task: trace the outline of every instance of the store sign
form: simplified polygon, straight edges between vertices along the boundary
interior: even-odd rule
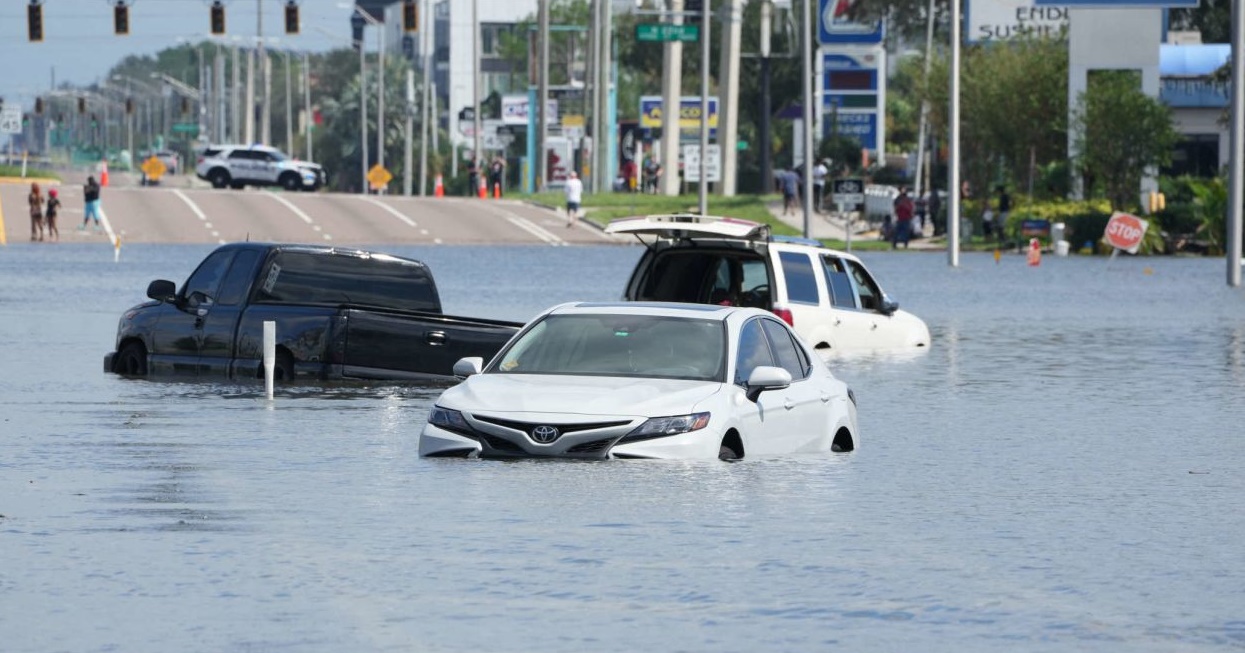
[[[501,98],[501,110],[503,123],[509,125],[527,125],[529,121],[529,103],[527,95],[506,95]],[[546,125],[556,125],[558,121],[558,103],[556,99],[548,99],[545,119]]]
[[[966,40],[970,42],[986,42],[1031,37],[1059,37],[1068,26],[1068,8],[1063,6],[1037,6],[1034,0],[969,0],[966,10],[967,28]]]

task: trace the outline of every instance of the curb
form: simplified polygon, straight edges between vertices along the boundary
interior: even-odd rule
[[[545,209],[557,213],[561,207],[550,205],[532,200],[522,200],[522,203],[538,208]],[[580,217],[579,223],[590,226],[599,231],[604,231],[604,226],[599,224],[592,220],[587,219],[587,216]]]

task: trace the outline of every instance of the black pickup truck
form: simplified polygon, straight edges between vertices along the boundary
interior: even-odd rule
[[[380,253],[319,246],[245,242],[223,245],[206,257],[179,290],[170,280],[153,280],[146,291],[151,300],[127,310],[119,321],[115,351],[105,356],[104,371],[134,376],[164,374],[262,379],[263,322],[276,322],[276,379],[285,380],[381,379],[386,380],[429,380],[453,378],[453,363],[466,356],[492,357],[522,325],[518,323],[442,315],[438,290],[425,263]]]

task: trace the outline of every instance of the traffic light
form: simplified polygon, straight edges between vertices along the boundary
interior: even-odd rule
[[[85,113],[86,109],[86,103],[85,98],[79,97],[77,100],[77,109],[79,114]]]
[[[129,35],[129,21],[128,6],[124,0],[119,0],[114,7],[114,33],[117,35]]]
[[[418,6],[416,0],[404,0],[402,9],[403,21],[403,29],[407,32],[417,32],[419,28],[419,19]]]
[[[43,23],[42,6],[39,0],[31,0],[27,7],[28,29],[28,40],[31,42],[43,42]]]
[[[38,115],[43,115],[44,111],[44,103],[43,98],[37,97],[35,100],[35,113]]]
[[[299,6],[295,0],[289,0],[285,6],[285,33],[288,35],[295,35],[299,34]]]
[[[210,9],[211,34],[216,35],[220,35],[225,34],[226,29],[225,20],[225,8],[220,0],[216,0],[212,5]]]
[[[128,115],[134,113],[134,103],[132,98],[126,98],[125,103],[125,113]]]

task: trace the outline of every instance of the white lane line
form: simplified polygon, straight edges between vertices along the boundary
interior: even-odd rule
[[[173,189],[173,193],[182,200],[203,223],[205,228],[215,237],[218,239],[219,244],[225,244],[225,241],[219,237],[219,232],[214,229],[212,223],[208,221],[203,211],[187,196],[179,189]]]
[[[306,224],[311,225],[314,231],[321,232],[320,226],[314,224],[313,220],[305,213],[288,200],[275,193],[268,191],[264,191],[265,194],[271,197],[284,205],[289,209],[297,216],[301,218]],[[323,240],[332,240],[332,236],[327,233],[322,233]]]
[[[417,223],[401,213],[394,208],[373,197],[360,195],[357,198],[375,205],[385,210],[412,228],[417,227]]]
[[[103,208],[102,209],[102,202],[98,210],[100,220],[108,237],[110,242],[114,244],[114,247],[119,247],[119,242],[117,237]]]
[[[566,245],[568,244],[560,237],[553,233],[548,231],[529,220],[513,213],[501,207],[484,204],[484,207],[495,214],[505,217],[508,221],[553,246]]]

